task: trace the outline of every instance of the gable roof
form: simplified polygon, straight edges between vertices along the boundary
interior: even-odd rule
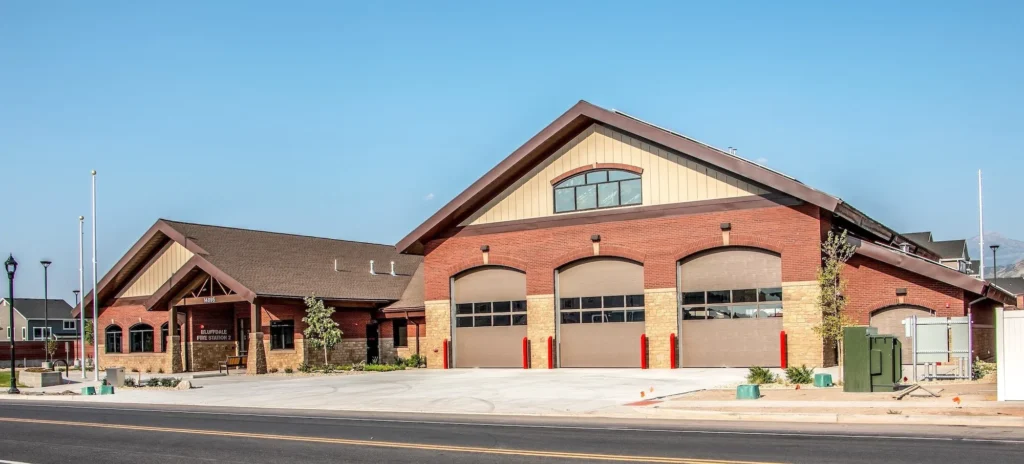
[[[51,319],[66,319],[71,318],[73,307],[64,300],[60,299],[49,299],[47,300],[35,298],[15,298],[15,302],[14,309],[26,319],[43,319],[44,315]],[[2,298],[0,301],[7,303],[9,298]],[[46,304],[44,309],[44,300]]]
[[[962,259],[966,253],[967,244],[966,240],[949,240],[945,241],[937,241],[925,244],[924,246],[939,255],[940,259]]]
[[[920,244],[930,242],[934,239],[932,234],[929,230],[928,232],[924,232],[902,233],[903,236]]]
[[[424,264],[421,262],[415,271],[400,299],[384,308],[384,311],[397,311],[422,310],[425,308],[424,299]]]
[[[725,170],[772,190],[820,207],[864,230],[886,242],[909,242],[913,245],[919,245],[914,241],[910,241],[835,197],[807,186],[793,178],[672,131],[659,127],[620,112],[607,110],[584,101],[580,101],[494,167],[396,244],[401,253],[422,254],[426,243],[444,231],[457,225],[583,130],[595,123],[610,126],[649,142]],[[929,258],[933,257],[929,251],[922,250]]]
[[[1009,278],[987,279],[987,281],[1006,291],[1015,295],[1020,295],[1024,294],[1024,277],[1012,277],[1014,278]]]
[[[394,246],[182,222],[160,219],[104,277],[99,287],[101,302],[109,299],[152,259],[168,240],[176,241],[196,254],[149,301],[157,301],[197,272],[204,272],[217,278],[250,301],[256,297],[274,297],[297,298],[313,295],[323,299],[387,303],[400,300],[413,274],[422,261],[422,257],[399,254]],[[91,307],[92,297],[91,291],[84,300],[84,307]],[[390,261],[395,263],[395,276],[390,275]],[[370,260],[375,261],[375,274],[370,273]]]

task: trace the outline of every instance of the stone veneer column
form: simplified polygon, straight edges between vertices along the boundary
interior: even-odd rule
[[[810,367],[821,367],[823,363],[824,344],[822,338],[814,332],[813,328],[822,322],[822,315],[817,306],[817,298],[820,290],[817,281],[804,281],[800,282],[783,282],[783,330],[787,333],[788,357],[788,363],[792,366],[799,366],[805,364]]]
[[[675,288],[664,288],[660,289],[645,289],[644,293],[645,315],[645,332],[648,339],[648,359],[650,368],[671,368],[671,356],[670,335],[676,332],[678,327],[677,314],[677,300]]]
[[[181,344],[181,337],[177,335],[168,336],[167,352],[168,358],[169,356],[170,373],[177,373],[184,372]]]
[[[443,343],[445,339],[451,341],[451,305],[450,300],[425,301],[426,336],[423,340],[422,353],[426,355],[428,368],[440,369],[444,367],[444,350]]]
[[[267,374],[267,359],[264,345],[262,332],[251,333],[249,340],[248,354],[246,374],[250,375]]]
[[[527,295],[527,336],[529,341],[530,357],[530,368],[539,369],[546,369],[548,365],[548,359],[547,338],[555,336],[555,303],[553,293],[544,295]]]

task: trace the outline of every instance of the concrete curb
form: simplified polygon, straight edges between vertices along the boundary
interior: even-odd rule
[[[802,423],[904,425],[931,425],[993,427],[1024,427],[1024,417],[961,416],[921,415],[881,415],[859,414],[811,413],[732,412],[721,411],[647,408],[635,411],[647,418],[662,418],[715,421],[797,422]]]

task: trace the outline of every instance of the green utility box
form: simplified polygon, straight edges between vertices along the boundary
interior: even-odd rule
[[[902,378],[901,342],[894,335],[878,335],[876,328],[864,326],[844,328],[843,346],[844,356],[843,379],[843,388],[845,392],[891,392],[896,390]]]
[[[736,399],[741,400],[755,400],[760,398],[759,385],[750,385],[746,384],[744,385],[739,385],[737,388]]]
[[[831,374],[823,373],[818,373],[814,375],[814,387],[824,388],[833,386],[832,378]]]

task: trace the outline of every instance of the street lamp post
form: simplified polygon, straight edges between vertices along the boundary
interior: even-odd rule
[[[999,246],[998,244],[994,245],[991,245],[990,248],[993,254],[993,283],[998,286],[998,281],[997,283],[998,275],[998,269],[996,259],[996,253]]]
[[[53,263],[48,260],[43,260],[39,262],[44,268],[44,330],[45,331],[44,340],[48,340],[52,334],[52,329],[50,329],[48,318],[48,266]],[[45,355],[47,362],[51,362],[48,351]]]
[[[14,278],[18,263],[13,257],[13,255],[9,255],[9,258],[5,262],[5,267],[9,281],[9,306],[11,327],[10,348],[11,369],[10,387],[7,394],[19,394],[20,392],[17,387],[15,364],[16,357],[14,321]]]

